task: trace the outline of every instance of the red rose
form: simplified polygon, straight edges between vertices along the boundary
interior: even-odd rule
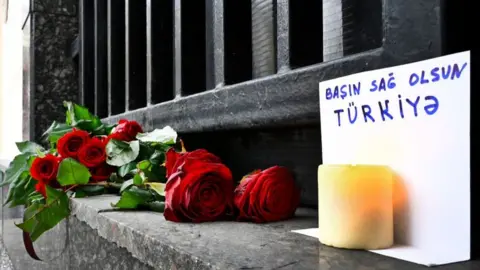
[[[48,154],[43,157],[36,157],[32,163],[30,169],[30,173],[33,178],[38,181],[47,184],[56,178],[57,173],[60,160],[59,158],[51,154]]]
[[[207,153],[205,150],[197,150],[192,152],[182,154],[180,158],[176,159],[176,171],[170,175],[165,188],[165,208],[164,215],[166,220],[178,222],[198,222],[213,221],[221,219],[231,212],[233,203],[233,191],[234,187],[231,172],[224,164],[220,163],[220,159],[211,154],[206,156],[215,157],[215,161],[198,158]]]
[[[114,129],[112,133],[109,137],[113,139],[115,139],[123,141],[130,141],[135,140],[138,133],[142,133],[143,131],[142,127],[135,121],[130,121],[123,119],[121,119],[118,124]]]
[[[79,150],[78,155],[78,159],[81,163],[87,167],[92,168],[102,165],[106,159],[105,147],[105,143],[101,140],[97,138],[93,138]]]
[[[35,158],[30,168],[30,174],[33,179],[37,181],[37,183],[35,186],[35,190],[40,193],[46,198],[46,185],[58,186],[58,182],[56,181],[56,177],[60,160],[61,159],[51,154],[48,154],[43,157],[44,158],[38,157]]]
[[[263,171],[255,172],[245,177],[235,190],[234,202],[239,211],[238,220],[252,221],[259,223],[277,221],[287,219],[293,216],[300,202],[300,191],[296,186],[292,175],[285,167],[274,166]]]
[[[106,142],[109,143],[107,142],[111,139],[113,139],[121,141],[130,141],[132,140],[127,134],[123,133],[112,133],[107,137]]]
[[[90,138],[88,132],[81,130],[72,129],[74,130],[65,134],[58,140],[57,145],[57,150],[60,155],[64,158],[71,157],[76,158],[79,150],[82,146],[88,142]]]
[[[47,197],[46,192],[46,184],[45,184],[42,182],[38,182],[35,186],[35,190],[41,194],[42,194],[45,199]]]
[[[91,177],[91,181],[94,182],[100,182],[107,181],[112,173],[114,172],[114,168],[105,163],[106,164],[101,165],[97,167],[93,168],[90,169]]]
[[[166,159],[165,164],[166,170],[166,174],[167,180],[171,174],[177,171],[178,167],[184,163],[185,159],[189,158],[190,159],[194,159],[201,160],[206,162],[215,163],[221,163],[221,160],[216,156],[204,149],[200,149],[190,152],[178,153],[171,147],[166,153]]]

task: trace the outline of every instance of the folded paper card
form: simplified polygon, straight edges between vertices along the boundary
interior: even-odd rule
[[[365,164],[389,166],[395,173],[393,193],[395,247],[376,251],[378,253],[426,265],[446,264],[470,259],[470,52],[463,52],[415,63],[356,74],[319,83],[322,148],[323,164]]]
[[[393,245],[393,209],[392,194],[393,178],[391,170],[384,166],[360,165],[320,165],[318,169],[318,207],[319,229],[322,233],[318,236],[321,243],[335,247],[357,249],[380,249],[389,247]]]

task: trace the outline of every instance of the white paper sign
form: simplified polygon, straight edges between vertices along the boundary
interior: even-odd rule
[[[403,192],[406,196],[406,203],[404,209],[395,209],[395,242],[401,246],[376,252],[382,254],[426,265],[436,265],[462,261],[470,259],[470,52],[464,52],[415,63],[357,74],[319,83],[323,164],[373,164],[390,166],[400,177],[403,187],[396,187],[395,193]]]

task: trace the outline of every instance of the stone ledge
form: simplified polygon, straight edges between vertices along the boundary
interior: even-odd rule
[[[72,200],[72,213],[79,219],[98,231],[100,236],[125,248],[135,257],[141,261],[157,269],[331,269],[347,270],[352,269],[405,269],[412,270],[429,268],[382,256],[369,252],[337,249],[324,246],[313,238],[289,232],[294,229],[310,228],[317,224],[315,210],[299,209],[296,216],[293,220],[262,225],[233,222],[222,222],[195,224],[174,223],[166,221],[161,213],[143,212],[99,212],[99,210],[111,209],[110,204],[119,198],[115,196],[107,195],[103,196]],[[440,269],[473,269],[480,266],[480,262],[468,262],[436,268]]]
[[[12,262],[3,243],[2,239],[0,239],[0,269],[5,270],[14,269],[13,266]]]

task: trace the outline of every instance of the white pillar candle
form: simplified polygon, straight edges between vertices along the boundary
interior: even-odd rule
[[[342,248],[355,249],[378,249],[387,248],[393,245],[393,205],[392,201],[393,175],[391,170],[386,166],[363,165],[320,165],[318,169],[318,203],[319,225],[319,241],[326,245]]]

